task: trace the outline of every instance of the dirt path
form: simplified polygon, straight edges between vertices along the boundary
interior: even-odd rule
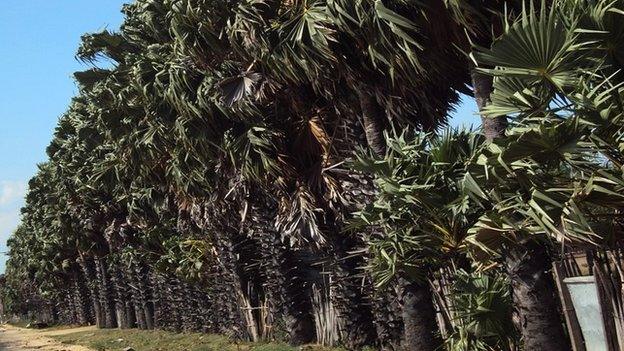
[[[62,344],[49,337],[51,336],[69,334],[77,332],[82,332],[91,330],[95,330],[95,327],[86,327],[46,331],[19,328],[8,325],[0,325],[0,351],[77,351],[92,351],[91,349],[81,346],[70,345]]]

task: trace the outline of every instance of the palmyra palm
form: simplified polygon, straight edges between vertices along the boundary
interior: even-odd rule
[[[502,251],[482,240],[496,236],[495,244],[510,233],[561,234],[561,225],[581,238],[588,230],[579,217],[588,213],[555,206],[543,212],[567,213],[562,223],[516,202],[516,180],[484,177],[483,168],[499,174],[519,172],[499,163],[509,157],[526,161],[536,150],[513,148],[531,140],[523,121],[546,126],[531,132],[559,148],[556,138],[591,134],[598,151],[618,163],[617,135],[605,128],[569,130],[569,121],[554,127],[550,100],[564,95],[576,115],[588,120],[596,110],[616,111],[595,82],[606,78],[613,83],[608,93],[617,92],[618,74],[601,68],[599,80],[586,75],[587,84],[568,83],[566,65],[576,64],[576,54],[551,58],[558,65],[546,82],[535,77],[541,66],[526,66],[540,42],[530,42],[512,55],[509,41],[538,29],[546,42],[565,46],[571,53],[580,39],[570,33],[595,17],[582,17],[584,2],[562,1],[571,11],[550,22],[530,8],[522,10],[496,2],[438,1],[269,1],[140,0],[124,8],[126,19],[119,33],[103,32],[84,36],[78,57],[87,62],[108,61],[107,65],[75,74],[81,91],[60,123],[48,151],[50,158],[33,180],[21,227],[12,238],[8,282],[32,290],[20,281],[34,282],[39,296],[60,298],[70,285],[76,319],[97,320],[102,327],[131,326],[213,331],[256,340],[284,337],[295,344],[338,341],[355,350],[367,345],[390,347],[397,344],[404,329],[408,348],[435,349],[440,343],[430,298],[418,301],[425,309],[409,305],[408,297],[430,295],[422,281],[409,274],[400,276],[404,315],[399,319],[388,290],[374,287],[372,278],[385,270],[360,271],[370,257],[361,248],[379,248],[389,236],[379,238],[378,227],[347,231],[350,215],[378,196],[372,176],[347,167],[354,151],[365,146],[377,159],[393,154],[383,132],[408,127],[435,133],[470,82],[484,118],[485,135],[493,142],[483,147],[482,157],[466,157],[438,181],[454,185],[438,203],[449,211],[425,212],[410,222],[433,238],[424,248],[430,255],[411,254],[402,258],[404,267],[419,266],[420,257],[433,257],[443,263],[451,245],[466,251],[471,244],[494,257]],[[540,254],[549,246],[522,239],[512,241],[507,267],[515,268],[512,283],[526,282],[548,289],[549,279],[523,280],[523,273],[546,270],[547,255],[514,256],[522,248]],[[543,344],[543,338],[561,335],[556,313],[527,316],[523,336],[526,347]],[[532,184],[555,189],[570,176],[543,166],[554,162],[544,157],[525,167],[542,171]],[[454,201],[468,190],[481,217],[457,221]],[[557,302],[545,293],[530,301],[516,293],[518,309],[555,311]],[[600,30],[608,30],[618,44],[616,21],[602,19]],[[583,152],[575,148],[571,164],[585,171]],[[568,189],[555,191],[558,202],[577,192]],[[454,245],[431,233],[445,228]],[[506,115],[516,122],[503,139]],[[610,177],[583,178],[587,187]],[[530,337],[537,325],[544,330],[538,337]],[[541,197],[534,202],[540,206],[553,202]],[[455,172],[468,171],[463,184]],[[471,232],[466,229],[471,220],[477,223]],[[606,11],[603,16],[616,16],[618,11]],[[608,205],[619,210],[617,198]],[[523,224],[509,231],[508,223]],[[611,66],[621,61],[613,54]],[[505,27],[503,17],[515,24]],[[420,166],[436,168],[425,160]]]

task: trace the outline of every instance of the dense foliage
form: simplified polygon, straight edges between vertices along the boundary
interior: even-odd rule
[[[433,0],[138,0],[124,7],[125,21],[119,30],[84,35],[77,56],[92,67],[74,75],[81,91],[61,118],[48,150],[49,159],[31,180],[20,226],[11,238],[3,300],[12,313],[46,315],[65,323],[212,332],[252,340],[284,340],[294,344],[317,342],[360,349],[366,346],[388,349],[433,350],[444,345],[453,350],[563,350],[567,347],[552,279],[548,271],[561,246],[608,247],[620,239],[624,202],[622,68],[624,61],[624,2],[559,0],[535,4],[497,1]],[[483,132],[442,130],[461,92],[474,96],[481,110]],[[512,323],[512,309],[521,323]]]

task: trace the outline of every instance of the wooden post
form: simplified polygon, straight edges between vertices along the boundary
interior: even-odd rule
[[[624,347],[624,300],[623,302],[624,294],[624,284],[622,280],[624,277],[624,271],[620,255],[618,249],[608,251],[609,257],[615,268],[616,275],[614,275],[611,279],[614,286],[614,294],[615,299],[613,307],[614,311],[617,337],[620,348]]]
[[[607,340],[610,351],[618,351],[619,349],[617,339],[617,335],[615,335],[615,324],[613,311],[611,307],[612,301],[611,292],[607,284],[605,274],[602,270],[599,264],[595,264],[593,269],[599,296]]]
[[[582,332],[575,313],[570,294],[566,286],[563,282],[562,265],[561,261],[553,261],[553,271],[555,280],[558,290],[565,319],[568,332],[570,336],[571,345],[573,351],[586,351],[585,345],[582,336]]]

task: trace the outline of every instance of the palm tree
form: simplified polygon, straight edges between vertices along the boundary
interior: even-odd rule
[[[383,231],[382,235],[377,234],[368,239],[372,256],[369,266],[381,286],[396,278],[403,280],[405,347],[410,349],[433,350],[441,346],[442,342],[439,333],[429,280],[436,267],[462,265],[466,259],[463,252],[468,231],[480,213],[468,205],[468,198],[461,190],[461,181],[465,164],[473,159],[484,141],[479,135],[458,131],[450,131],[438,137],[422,133],[411,136],[405,132],[387,140],[388,152],[382,160],[370,155],[359,157],[355,168],[373,173],[380,192],[374,203],[366,207],[359,215],[362,222],[368,225],[380,226]]]
[[[466,185],[475,190],[474,194],[489,204],[494,204],[474,229],[475,240],[485,243],[502,234],[507,242],[503,246],[514,289],[514,300],[520,316],[523,341],[527,349],[567,350],[551,276],[543,268],[550,266],[548,250],[554,242],[568,243],[580,240],[595,243],[601,242],[592,230],[579,230],[584,222],[576,198],[582,184],[586,184],[585,192],[592,193],[594,176],[586,177],[602,167],[595,158],[601,151],[588,149],[586,142],[595,128],[585,121],[586,102],[581,96],[594,98],[613,77],[602,76],[612,67],[614,51],[604,50],[609,43],[617,42],[622,30],[613,20],[621,4],[590,3],[561,1],[536,9],[532,6],[524,8],[519,19],[512,23],[506,23],[504,34],[488,49],[481,49],[475,56],[479,62],[494,68],[481,71],[495,77],[491,103],[483,110],[488,117],[511,116],[514,124],[505,139],[494,142],[468,174]],[[611,196],[597,189],[594,194],[603,193],[610,213],[618,200],[606,201]],[[600,125],[611,119],[602,117]],[[594,77],[586,72],[600,72]],[[555,11],[560,7],[566,8],[564,12]],[[591,207],[592,199],[585,204]]]
[[[535,19],[528,9],[516,24],[493,28],[497,38],[493,45],[489,29],[498,17],[511,17],[498,2],[434,1],[268,1],[140,0],[124,8],[126,20],[118,33],[105,31],[84,36],[78,57],[92,64],[103,58],[113,64],[75,74],[81,88],[49,147],[50,163],[37,179],[18,239],[29,244],[12,246],[11,284],[22,278],[40,288],[39,295],[60,297],[64,282],[73,282],[77,296],[82,294],[81,279],[86,279],[95,317],[101,325],[140,326],[192,330],[203,328],[253,339],[278,337],[265,332],[268,321],[275,321],[296,345],[324,337],[313,317],[320,311],[314,292],[323,291],[320,299],[338,311],[340,321],[327,328],[332,333],[340,323],[343,343],[352,350],[379,343],[371,306],[377,303],[369,274],[359,270],[369,257],[353,253],[370,243],[378,283],[402,279],[406,344],[427,349],[442,344],[435,332],[435,317],[427,280],[430,271],[450,260],[462,260],[467,243],[497,253],[482,240],[494,231],[548,238],[562,225],[579,237],[588,230],[582,219],[596,203],[585,198],[583,211],[570,211],[572,205],[549,208],[546,193],[560,201],[583,192],[571,186],[569,169],[598,172],[597,161],[587,167],[582,150],[560,170],[551,158],[538,159],[519,146],[528,143],[564,154],[562,140],[590,135],[597,152],[619,163],[618,136],[596,121],[597,111],[616,114],[617,99],[605,100],[603,94],[616,95],[618,74],[600,65],[600,74],[615,83],[607,90],[588,74],[584,90],[565,81],[569,66],[593,68],[574,45],[595,41],[590,32],[573,35],[580,22],[615,34],[591,52],[594,60],[607,48],[611,68],[618,65],[617,32],[611,6],[560,2],[574,11],[553,21]],[[480,137],[457,133],[438,138],[420,135],[408,142],[398,137],[388,142],[382,133],[406,126],[432,132],[445,123],[447,113],[471,81],[491,144],[482,147]],[[512,237],[507,263],[517,278],[535,274],[537,281],[527,281],[545,297],[550,290],[544,270],[544,245]],[[540,33],[555,32],[552,47],[566,47],[547,71],[523,66],[507,60],[543,56],[514,51],[513,38],[538,27]],[[543,305],[548,314],[532,315],[524,333],[527,344],[529,332],[543,325],[547,335],[556,335],[555,300],[526,301],[522,279],[513,279],[520,308]],[[601,125],[595,132],[559,121],[562,114],[550,105],[554,96],[565,96],[580,121]],[[346,231],[350,213],[355,211],[381,226],[383,235],[374,228]],[[364,175],[344,165],[361,146],[369,149]],[[377,202],[391,207],[361,209],[374,195],[373,175],[377,177]],[[619,192],[617,186],[597,176],[582,181]],[[510,171],[502,162],[534,159],[534,163]],[[458,50],[471,51],[471,43],[487,49],[474,49],[478,69]],[[549,216],[516,200],[532,198]],[[506,115],[514,122],[503,139]],[[472,160],[469,174],[461,185],[465,164]],[[484,213],[480,220],[466,241],[467,229]],[[145,283],[126,290],[127,280]],[[519,256],[520,249],[529,247],[533,255]],[[483,168],[502,176],[488,179]],[[619,211],[616,197],[608,211]],[[320,273],[329,273],[329,282],[323,282]],[[76,275],[77,261],[85,278]],[[393,249],[396,260],[384,257]],[[565,212],[562,223],[552,219]],[[78,305],[75,316],[86,314]],[[521,178],[527,169],[533,178]],[[552,142],[539,145],[539,137]],[[431,192],[433,186],[447,193]]]

